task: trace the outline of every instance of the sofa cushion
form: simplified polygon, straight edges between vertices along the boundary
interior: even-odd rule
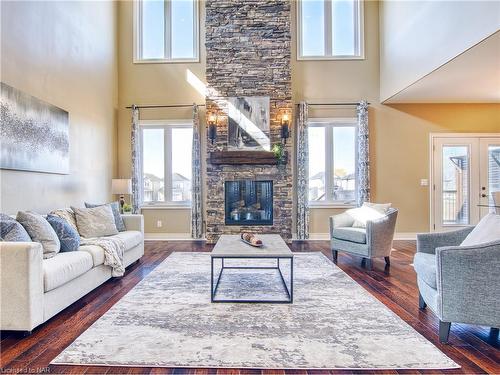
[[[363,244],[366,244],[366,230],[362,228],[346,227],[339,227],[332,230],[332,236],[337,239],[352,242]]]
[[[76,208],[72,207],[72,209],[75,213],[78,231],[81,236],[85,238],[90,238],[113,235],[118,233],[115,222],[111,206],[107,205],[105,205],[92,208]]]
[[[70,252],[60,253],[49,259],[44,259],[43,264],[44,292],[47,292],[56,288],[74,279],[93,268],[93,262],[92,257],[89,253],[82,251],[74,251]]]
[[[60,250],[60,242],[58,237],[53,228],[43,216],[33,212],[25,211],[27,212],[20,211],[17,215],[17,219],[23,226],[33,241],[41,243],[43,250],[43,258],[46,259],[55,256]]]
[[[500,241],[500,215],[491,213],[482,218],[472,231],[469,233],[460,246],[473,246],[482,244],[492,242]]]
[[[46,219],[52,227],[56,233],[59,239],[61,246],[61,252],[74,251],[78,250],[80,243],[80,237],[78,233],[71,225],[68,221],[58,216],[52,214],[48,214]]]
[[[137,231],[124,231],[112,236],[108,236],[111,238],[118,238],[122,240],[124,242],[125,246],[125,251],[127,251],[140,244],[143,240],[143,236],[141,232]]]
[[[117,201],[109,203],[108,203],[112,210],[116,227],[119,232],[125,231],[126,229],[124,222],[120,213],[120,203]],[[87,203],[86,201],[85,206],[88,208],[93,208],[105,205],[106,204],[95,204]]]
[[[83,245],[78,248],[78,251],[83,251],[88,253],[92,256],[93,264],[94,267],[104,264],[105,256],[104,251],[101,246],[93,245]]]
[[[0,236],[1,240],[5,241],[18,242],[31,242],[31,238],[22,225],[10,216],[4,214],[0,214]]]
[[[434,289],[437,289],[436,274],[436,255],[433,254],[423,253],[420,252],[415,254],[413,265],[418,277],[431,287]]]

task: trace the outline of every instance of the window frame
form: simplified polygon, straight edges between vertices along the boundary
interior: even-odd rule
[[[193,120],[180,119],[178,120],[139,120],[141,154],[141,186],[144,187],[144,159],[143,155],[144,145],[143,129],[164,129],[164,191],[165,201],[160,201],[142,202],[141,208],[190,208],[192,204],[192,200],[188,201],[172,201],[172,148],[168,146],[172,144],[172,129],[185,128],[193,128]],[[169,197],[166,196],[168,191]]]
[[[357,139],[359,128],[357,118],[351,117],[338,117],[334,118],[308,118],[308,129],[312,127],[325,127],[325,200],[321,201],[308,201],[309,207],[312,208],[351,208],[357,206],[357,198],[359,182],[358,179],[358,164],[357,162],[359,153],[357,141],[355,143],[355,190],[355,194],[354,201],[342,201],[330,199],[328,198],[333,198],[333,184],[334,162],[334,146],[332,141],[333,139],[333,129],[336,127],[355,127],[355,136]]]
[[[296,57],[298,61],[319,60],[365,60],[364,23],[364,0],[355,0],[358,6],[355,9],[355,33],[357,33],[357,38],[355,38],[355,50],[359,53],[356,55],[333,55],[332,48],[332,0],[324,0],[325,26],[325,54],[317,56],[306,56],[302,55],[302,4],[303,0],[296,0],[296,17],[297,33],[296,38],[297,46],[297,52]]]
[[[142,0],[133,0],[133,64],[172,63],[200,63],[200,21],[199,0],[192,0],[194,5],[194,12],[193,33],[194,37],[193,44],[193,49],[195,53],[195,57],[191,58],[171,58],[171,39],[172,35],[171,24],[171,0],[164,0],[165,22],[165,27],[164,34],[165,44],[164,48],[165,52],[163,58],[158,58],[148,59],[142,57],[142,23],[143,19],[142,14]]]

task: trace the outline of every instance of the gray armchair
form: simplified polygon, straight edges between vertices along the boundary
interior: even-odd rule
[[[387,265],[390,265],[390,256],[398,210],[390,207],[385,216],[375,220],[367,222],[366,228],[361,228],[353,227],[354,219],[347,212],[330,217],[330,229],[331,247],[334,263],[337,263],[338,257],[338,251],[342,251],[363,257],[369,270],[371,267],[371,258],[384,257]]]
[[[500,241],[492,242],[476,246],[459,246],[468,234],[472,231],[473,227],[456,231],[443,233],[418,234],[417,239],[417,252],[414,258],[414,267],[417,274],[417,280],[419,291],[419,308],[424,310],[427,305],[439,318],[439,334],[440,342],[447,343],[450,329],[452,322],[481,325],[487,326],[497,330],[500,325]]]

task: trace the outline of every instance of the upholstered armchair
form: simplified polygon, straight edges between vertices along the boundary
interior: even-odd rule
[[[473,227],[456,231],[441,233],[418,234],[417,239],[417,252],[414,258],[414,267],[417,274],[417,280],[419,291],[419,309],[425,309],[427,305],[439,317],[439,338],[441,343],[447,343],[450,329],[451,322],[482,325],[498,329],[500,325],[500,241],[486,243],[481,245],[469,246],[459,246],[471,231]]]
[[[368,269],[371,269],[371,259],[379,257],[384,258],[387,265],[390,265],[390,252],[391,252],[398,210],[390,207],[383,216],[366,222],[366,228],[357,227],[353,226],[356,220],[348,211],[341,214],[330,217],[330,229],[331,247],[334,263],[337,263],[338,257],[338,250],[362,257]]]

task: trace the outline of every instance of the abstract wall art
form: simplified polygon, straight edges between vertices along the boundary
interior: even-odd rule
[[[64,110],[18,90],[0,81],[1,90],[0,147],[0,169],[8,169],[63,174],[69,174],[70,157],[69,152],[70,145],[69,136],[69,113]]]

